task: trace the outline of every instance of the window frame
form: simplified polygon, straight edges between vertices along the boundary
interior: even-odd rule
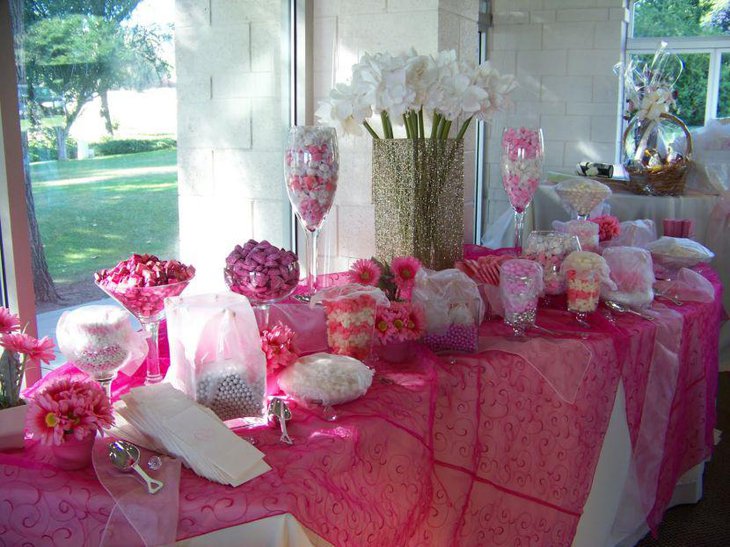
[[[629,30],[626,43],[626,56],[634,54],[653,54],[662,41],[667,42],[674,53],[681,54],[709,54],[710,58],[709,63],[707,88],[706,93],[706,107],[704,119],[705,124],[712,120],[717,118],[719,103],[719,96],[722,54],[730,54],[730,35],[674,37],[669,36],[659,37],[643,37],[637,38],[633,37],[634,29],[634,20],[635,0],[632,0],[630,7],[631,12],[630,17]]]

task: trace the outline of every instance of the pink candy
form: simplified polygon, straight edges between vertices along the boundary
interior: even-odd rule
[[[299,281],[299,267],[296,255],[292,252],[277,248],[267,241],[257,242],[251,238],[243,247],[238,244],[226,259],[225,278],[230,289],[236,293],[244,295],[255,303],[276,301],[286,297],[293,292]]]
[[[166,297],[177,296],[186,288],[188,283],[194,276],[196,269],[192,266],[187,266],[176,260],[161,260],[153,255],[142,255],[134,254],[128,259],[117,264],[114,268],[102,270],[95,273],[95,280],[100,287],[113,297],[138,318],[151,318],[162,313],[164,309],[164,301]]]

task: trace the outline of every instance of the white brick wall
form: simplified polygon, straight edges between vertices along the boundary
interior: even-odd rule
[[[225,257],[235,244],[245,242],[248,238],[267,239],[277,245],[289,245],[288,203],[283,182],[282,151],[288,123],[288,96],[282,96],[280,36],[283,21],[280,1],[264,2],[256,0],[176,0],[176,60],[178,83],[178,148],[180,239],[181,259],[197,266],[197,284],[208,289],[223,286],[222,271]]]
[[[624,0],[494,0],[494,26],[489,35],[490,59],[500,70],[515,72],[522,87],[514,95],[515,109],[490,131],[488,145],[488,180],[485,206],[487,212],[484,229],[488,230],[509,205],[502,187],[499,169],[499,143],[502,126],[518,125],[524,121],[542,126],[545,140],[546,169],[573,172],[576,163],[583,160],[614,162],[618,145],[617,130],[619,107],[619,82],[611,70],[620,59],[627,18]]]

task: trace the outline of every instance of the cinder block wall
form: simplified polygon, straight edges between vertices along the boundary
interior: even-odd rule
[[[614,65],[620,61],[629,14],[624,0],[494,0],[494,26],[489,34],[490,60],[502,71],[516,74],[521,86],[514,95],[515,111],[491,127],[488,139],[488,182],[486,196],[486,230],[510,206],[502,186],[499,165],[499,150],[502,127],[524,123],[542,127],[545,140],[546,170],[573,172],[577,163],[584,160],[614,162],[618,148],[619,81],[613,72]]]
[[[289,245],[288,203],[283,181],[283,147],[289,115],[288,72],[282,65],[282,32],[285,15],[279,1],[233,0],[176,0],[176,52],[178,103],[178,150],[180,242],[182,260],[194,264],[198,270],[196,283],[207,288],[222,286],[222,271],[225,257],[234,245],[250,238],[267,239],[277,245]]]

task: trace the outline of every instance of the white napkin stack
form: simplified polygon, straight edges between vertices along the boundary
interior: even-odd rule
[[[194,402],[180,391],[165,383],[134,388],[113,406],[125,423],[119,431],[123,437],[136,436],[130,429],[130,425],[137,430],[137,442],[146,445],[151,444],[144,441],[144,436],[170,454],[179,458],[197,474],[215,482],[237,486],[270,470],[269,466],[263,461],[264,454],[236,435],[210,410]]]

